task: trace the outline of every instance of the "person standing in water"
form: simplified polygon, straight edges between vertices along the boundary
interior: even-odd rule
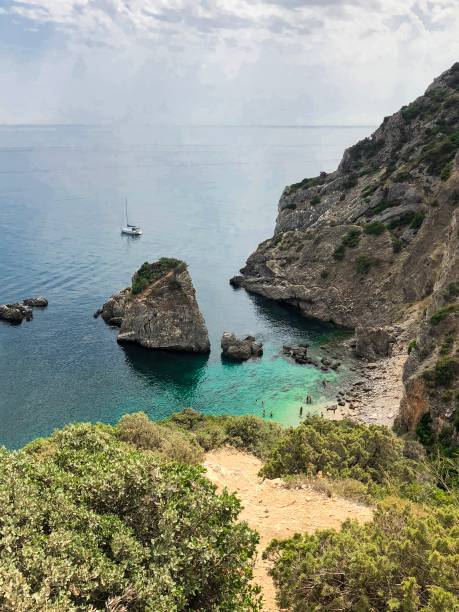
[[[299,414],[300,418],[302,417],[303,413],[303,406],[300,406]]]
[[[265,404],[263,399],[261,403],[262,405],[262,417],[265,418]]]
[[[271,408],[270,413],[270,417],[272,420],[273,416],[273,412]]]

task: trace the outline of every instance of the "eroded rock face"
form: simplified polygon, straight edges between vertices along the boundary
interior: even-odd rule
[[[210,349],[210,345],[207,328],[197,302],[194,288],[185,263],[177,260],[163,259],[153,264],[146,263],[134,276],[132,286],[115,294],[103,305],[100,314],[106,323],[120,327],[117,339],[119,343],[135,343],[147,348],[199,353],[207,353]]]
[[[450,202],[457,202],[457,189],[452,178],[458,166],[456,129],[459,123],[459,62],[433,82],[422,97],[385,120],[372,136],[345,151],[341,164],[335,172],[307,179],[285,188],[280,200],[274,236],[260,244],[240,272],[231,282],[235,286],[293,306],[306,316],[355,328],[360,324],[367,326],[387,326],[402,317],[409,304],[429,298],[442,273],[442,253],[445,248],[444,236],[449,230],[454,207]]]
[[[231,359],[243,361],[247,360],[253,357],[260,357],[263,353],[262,343],[256,341],[255,337],[251,336],[247,336],[242,339],[237,338],[232,332],[224,332],[221,341],[222,354],[226,357]]]
[[[375,328],[358,326],[356,330],[356,345],[354,351],[356,356],[370,360],[374,360],[380,357],[387,357],[391,355],[392,351],[392,346],[395,341],[395,338],[392,333],[383,328]]]
[[[31,308],[22,304],[18,303],[13,303],[11,304],[0,304],[0,319],[7,321],[13,324],[20,324],[24,320],[30,321],[33,317],[33,313]]]

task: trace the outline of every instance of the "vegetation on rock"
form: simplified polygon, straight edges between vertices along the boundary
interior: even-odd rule
[[[173,270],[177,273],[186,269],[186,263],[177,259],[164,257],[153,263],[145,262],[134,275],[132,281],[132,293],[135,294],[141,293],[145,289],[152,283],[156,281],[165,274]]]

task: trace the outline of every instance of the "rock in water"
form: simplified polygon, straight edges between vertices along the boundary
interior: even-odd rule
[[[248,336],[242,339],[237,338],[232,332],[224,332],[221,341],[222,354],[226,357],[237,360],[244,361],[252,357],[260,357],[263,353],[262,344],[256,341],[255,337],[251,336]]]
[[[391,355],[392,350],[392,346],[395,341],[395,337],[383,328],[372,328],[359,326],[356,330],[356,345],[354,351],[357,357],[365,358],[371,360],[381,357],[386,357]]]
[[[47,307],[48,305],[48,299],[42,296],[38,296],[40,297],[28,298],[23,300],[23,304],[27,306],[34,307]]]
[[[23,319],[24,320],[30,321],[33,317],[32,309],[28,306],[22,304],[16,303],[10,304],[0,304],[0,319],[7,321],[11,323],[16,324],[22,323]]]
[[[178,259],[163,258],[153,263],[145,262],[132,278],[132,286],[122,290],[110,298],[102,307],[101,316],[108,324],[121,327],[117,338],[119,343],[135,343],[147,348],[198,353],[207,353],[211,349],[206,324],[197,304],[195,292],[186,264]]]

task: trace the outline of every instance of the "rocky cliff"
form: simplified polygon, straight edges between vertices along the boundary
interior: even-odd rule
[[[193,284],[185,263],[175,259],[163,258],[154,263],[145,262],[132,278],[132,285],[113,295],[103,306],[99,313],[108,324],[119,326],[118,343],[136,343],[147,348],[200,353],[207,353],[210,349],[208,333],[204,319],[199,309]]]
[[[406,306],[430,296],[442,273],[445,246],[444,237],[449,232],[459,197],[454,172],[459,141],[459,62],[432,83],[425,94],[384,121],[371,137],[361,141],[346,151],[337,170],[330,174],[323,173],[285,188],[280,200],[274,236],[259,245],[232,284],[273,299],[294,305],[305,315],[352,327],[362,324],[382,325],[402,317]]]
[[[459,264],[458,258],[459,186],[459,62],[429,85],[425,94],[384,121],[372,135],[346,150],[337,170],[286,187],[280,199],[274,236],[259,245],[237,277],[230,280],[233,285],[297,307],[304,315],[354,328],[361,326],[382,326],[405,321],[408,313],[418,312],[412,334],[417,337],[412,346],[404,377],[406,392],[401,408],[400,421],[404,428],[413,429],[425,413],[439,432],[445,425],[454,428],[454,414],[459,402],[457,387]]]

